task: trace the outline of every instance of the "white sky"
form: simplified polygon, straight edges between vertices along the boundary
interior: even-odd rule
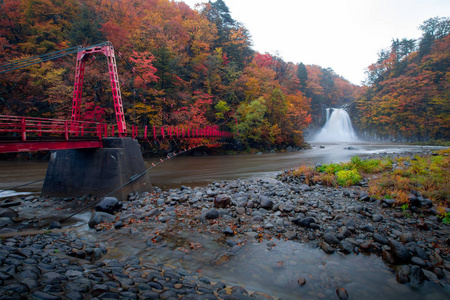
[[[261,53],[277,54],[286,61],[296,63],[315,64],[325,68],[330,67],[338,74],[356,84],[360,84],[366,77],[364,72],[366,68],[377,60],[379,50],[390,47],[392,39],[412,38],[416,39],[421,36],[421,31],[417,28],[426,20],[433,17],[450,17],[450,0],[444,0],[224,0],[229,9],[233,18],[241,23],[248,29],[253,41],[253,49]],[[205,0],[184,0],[190,7],[194,8],[196,3],[209,2]]]

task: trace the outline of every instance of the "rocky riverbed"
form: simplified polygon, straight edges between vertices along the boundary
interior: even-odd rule
[[[286,245],[301,247],[274,262],[267,262],[263,272],[278,274],[290,263],[295,265],[295,255],[302,256],[302,251],[313,249],[325,255],[323,266],[341,256],[374,256],[377,264],[382,264],[395,280],[391,285],[406,286],[415,294],[426,286],[433,286],[432,291],[423,299],[446,299],[450,295],[449,280],[449,226],[441,222],[431,201],[415,193],[413,209],[407,211],[394,207],[392,199],[376,200],[364,192],[364,187],[334,188],[319,185],[309,186],[294,178],[286,171],[273,180],[238,180],[215,182],[205,187],[185,187],[164,191],[155,188],[152,193],[130,194],[128,201],[119,204],[114,198],[98,204],[95,212],[84,213],[84,218],[77,219],[78,215],[61,224],[57,220],[68,216],[84,205],[91,203],[92,199],[44,199],[33,196],[10,201],[11,207],[0,209],[1,242],[0,247],[0,299],[278,299],[346,299],[353,296],[351,281],[348,285],[326,277],[316,286],[310,273],[304,272],[285,280],[273,280],[275,284],[291,293],[272,293],[269,285],[262,291],[249,287],[239,272],[246,272],[236,267],[236,281],[213,278],[203,274],[198,264],[199,258],[211,268],[227,268],[247,252],[247,260],[256,255],[267,255]],[[258,254],[257,245],[263,245],[264,254]],[[376,298],[372,292],[366,298]],[[376,285],[372,290],[382,289]],[[337,278],[344,272],[338,271]]]

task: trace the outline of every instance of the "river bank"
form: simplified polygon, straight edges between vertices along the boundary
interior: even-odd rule
[[[0,289],[4,299],[30,295],[39,299],[87,299],[91,298],[156,299],[330,299],[395,297],[401,299],[447,299],[450,292],[449,227],[441,222],[432,206],[427,205],[407,214],[400,208],[391,207],[390,201],[369,199],[361,186],[340,188],[317,185],[309,186],[281,175],[278,179],[216,181],[204,187],[183,187],[163,191],[157,188],[153,193],[135,194],[116,211],[87,213],[75,216],[63,225],[63,232],[58,232],[59,224],[55,221],[69,215],[81,206],[88,204],[90,199],[41,199],[33,195],[17,201],[21,203],[3,210],[1,219],[7,227],[0,231],[3,236],[0,251]],[[374,279],[373,274],[379,267],[382,284],[370,284]],[[40,230],[45,230],[29,236],[17,231]]]

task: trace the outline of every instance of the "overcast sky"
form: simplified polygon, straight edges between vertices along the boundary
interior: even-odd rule
[[[324,68],[330,67],[338,74],[356,84],[360,84],[366,77],[364,72],[366,68],[377,60],[377,53],[381,50],[390,46],[392,39],[412,38],[416,39],[421,36],[421,31],[417,28],[426,20],[433,17],[450,17],[450,0],[224,0],[230,11],[233,18],[243,24],[249,31],[252,37],[253,49],[261,53],[277,54],[287,61],[296,63],[313,64],[319,65]],[[196,3],[209,2],[206,0],[183,0],[194,9]]]

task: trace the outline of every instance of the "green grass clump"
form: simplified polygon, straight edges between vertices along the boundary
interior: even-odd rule
[[[334,174],[339,171],[344,170],[344,166],[341,162],[340,164],[336,163],[331,163],[322,166],[318,168],[319,172],[322,172],[328,174]]]
[[[336,175],[336,180],[339,185],[347,187],[356,184],[362,180],[362,178],[358,171],[355,169],[351,170],[342,170],[337,172]]]

